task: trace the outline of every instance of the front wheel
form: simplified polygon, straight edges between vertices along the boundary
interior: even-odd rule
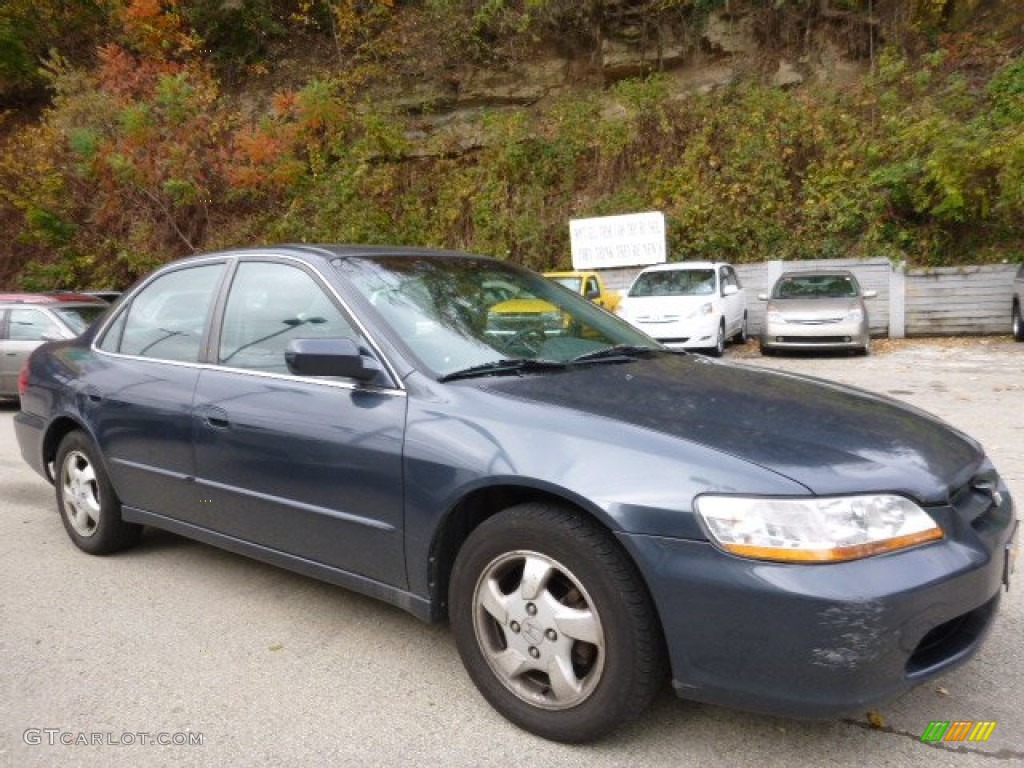
[[[1024,319],[1022,319],[1021,306],[1015,303],[1013,307],[1012,316],[1012,330],[1013,336],[1016,341],[1024,341]]]
[[[57,478],[55,483],[57,506],[65,528],[73,543],[82,550],[95,555],[108,554],[131,546],[136,543],[141,532],[141,526],[124,522],[121,516],[121,504],[110,482],[97,450],[91,440],[82,431],[72,431],[65,436],[59,446],[56,457]]]
[[[710,355],[714,357],[721,357],[724,353],[726,342],[725,322],[723,318],[719,325],[715,345],[708,350]]]
[[[457,556],[451,584],[450,617],[458,650],[471,679],[491,705],[514,724],[544,738],[571,743],[590,741],[639,716],[664,682],[664,648],[652,602],[632,562],[606,530],[571,509],[540,503],[526,503],[509,509],[485,521],[472,532]]]

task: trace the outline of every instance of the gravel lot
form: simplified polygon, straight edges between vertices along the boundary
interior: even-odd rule
[[[871,765],[986,766],[1024,763],[1023,657],[1021,653],[1023,563],[986,646],[969,665],[918,688],[869,716],[819,723],[776,719],[681,702],[666,689],[646,718],[594,746],[570,747],[544,742],[509,725],[479,697],[463,672],[448,627],[424,625],[399,610],[321,583],[157,531],[149,531],[140,547],[116,557],[94,558],[75,551],[58,522],[50,487],[22,463],[12,434],[14,405],[0,407],[0,766],[127,766],[194,765],[298,766],[491,765],[528,763],[539,766],[716,766]],[[742,363],[803,372],[868,388],[929,410],[981,439],[1019,501],[1024,497],[1024,345],[995,338],[878,343],[871,357],[759,357],[754,343],[726,353]],[[997,720],[989,742],[955,746],[920,743],[920,735],[931,720]],[[202,744],[151,745],[160,733],[173,742],[187,740],[201,734]],[[99,739],[103,744],[61,745],[64,740]],[[38,744],[26,743],[26,730],[38,728]]]

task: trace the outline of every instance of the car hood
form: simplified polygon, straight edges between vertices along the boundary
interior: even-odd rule
[[[951,492],[967,483],[985,459],[978,443],[932,416],[889,399],[835,383],[734,364],[712,362],[697,356],[666,355],[628,363],[581,366],[565,372],[523,377],[493,378],[480,383],[493,393],[530,402],[553,405],[669,435],[752,462],[798,482],[816,494],[829,494],[886,491],[906,494],[925,504],[946,503]],[[634,439],[624,430],[622,439]]]
[[[860,302],[859,298],[817,298],[813,299],[771,299],[766,307],[767,311],[777,311],[783,314],[788,321],[813,321],[842,318],[851,310],[859,306]]]
[[[557,311],[555,306],[544,300],[530,297],[532,298],[518,298],[506,300],[492,306],[489,311],[493,313],[502,314],[536,314]]]

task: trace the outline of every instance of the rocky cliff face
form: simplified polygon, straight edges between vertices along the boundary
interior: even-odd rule
[[[789,14],[751,4],[726,4],[726,9],[704,15],[647,14],[643,9],[651,4],[625,0],[605,2],[600,18],[582,35],[578,28],[572,41],[549,37],[525,53],[491,64],[465,63],[437,78],[421,73],[380,86],[375,100],[410,118],[409,138],[417,155],[467,151],[480,146],[483,139],[479,124],[483,112],[528,109],[569,90],[590,87],[601,89],[627,78],[655,72],[665,75],[680,98],[694,92],[707,92],[748,78],[785,88],[797,87],[806,82],[831,82],[840,85],[853,82],[868,70],[880,37],[880,22],[873,16],[831,11],[825,1],[815,13]]]

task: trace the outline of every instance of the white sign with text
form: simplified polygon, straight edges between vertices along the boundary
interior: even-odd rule
[[[666,262],[667,256],[664,213],[659,212],[640,213],[570,220],[570,238],[572,265],[575,270],[587,270],[631,266],[643,266]]]

